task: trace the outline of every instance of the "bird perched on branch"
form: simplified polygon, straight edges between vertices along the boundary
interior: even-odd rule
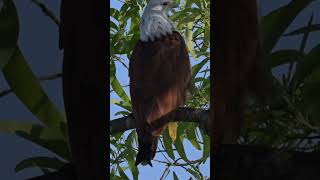
[[[140,22],[140,39],[136,44],[131,57],[129,66],[130,86],[130,91],[132,103],[133,114],[137,124],[137,128],[139,148],[135,164],[138,165],[139,163],[152,165],[151,161],[154,157],[156,152],[158,140],[170,121],[174,118],[175,109],[184,104],[187,91],[191,84],[191,70],[189,58],[186,45],[184,39],[178,32],[174,30],[174,23],[168,17],[168,12],[173,8],[178,6],[171,0],[150,0],[145,9]]]

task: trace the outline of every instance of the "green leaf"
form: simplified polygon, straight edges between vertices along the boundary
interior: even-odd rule
[[[130,112],[132,112],[131,102],[130,104],[130,102],[126,102],[117,100],[113,100],[112,103],[120,107],[125,109]]]
[[[308,77],[306,80],[306,82],[311,83],[320,83],[320,67],[317,67]]]
[[[65,162],[63,162],[57,158],[55,157],[46,157],[43,156],[39,157],[33,157],[23,160],[17,164],[15,168],[15,172],[18,172],[27,168],[39,167],[40,168],[48,168],[56,170],[60,169],[64,164],[65,166]]]
[[[111,85],[114,79],[115,79],[116,73],[116,69],[115,62],[114,61],[110,61],[110,83]]]
[[[186,46],[187,44],[188,49],[191,54],[193,58],[197,58],[196,57],[193,45],[193,35],[192,30],[193,26],[193,22],[189,22],[188,24],[187,22],[187,26],[185,30],[186,42]]]
[[[21,122],[10,120],[0,120],[0,132],[3,133],[11,133],[22,132],[30,134],[32,133],[36,133],[38,137],[46,139],[52,139],[63,138],[63,136],[58,136],[57,130],[45,127],[39,124],[33,124],[29,122]]]
[[[199,63],[193,66],[192,69],[192,79],[195,79],[196,76],[202,68],[210,59],[208,56],[207,58],[206,58]]]
[[[177,137],[176,141],[174,142],[175,148],[176,146],[177,151],[181,158],[187,162],[188,162],[188,158],[187,158],[183,144],[184,136],[183,137],[184,133],[184,132],[186,128],[186,123],[180,123],[179,126],[178,130]]]
[[[284,36],[290,36],[299,35],[307,33],[310,33],[316,31],[320,31],[320,24],[315,24],[313,25],[312,25],[300,28],[297,29],[283,35]]]
[[[262,28],[264,31],[264,48],[267,54],[273,49],[279,40],[281,36],[301,11],[307,7],[310,3],[314,1],[315,0],[292,0],[290,3],[284,6],[273,11],[267,15],[262,18]]]
[[[300,52],[301,51],[290,49],[287,49],[283,50],[279,50],[275,52],[274,52],[268,56],[268,64],[269,68],[271,68],[288,63],[295,62],[296,62],[304,58],[305,54]]]
[[[168,128],[169,134],[172,140],[175,141],[177,136],[177,132],[178,122],[171,122],[168,124]]]
[[[120,13],[119,10],[118,10],[114,8],[110,8],[110,16],[114,17],[117,21]]]
[[[173,176],[174,180],[179,180],[179,179],[176,174],[177,173],[173,172]]]
[[[117,166],[119,171],[120,176],[122,179],[123,180],[129,180],[129,179],[125,173],[124,172],[122,168],[122,166],[121,168],[118,164]]]
[[[135,166],[135,161],[133,157],[134,156],[129,155],[125,157],[127,158],[126,159],[129,165],[129,167],[133,176],[134,180],[138,180],[139,171],[138,170],[137,166]]]
[[[316,68],[320,66],[320,60],[319,62],[320,52],[320,44],[319,44],[311,50],[305,57],[304,59],[297,64],[296,71],[293,77],[293,78],[296,82],[295,81],[296,85],[298,85],[313,72]]]
[[[173,153],[172,144],[173,142],[169,134],[169,131],[167,127],[165,131],[164,130],[163,138],[163,142],[167,153],[169,157],[173,160],[175,160],[174,151]]]
[[[198,180],[202,179],[198,172],[195,171],[190,168],[189,168],[186,170]]]
[[[130,98],[127,95],[122,86],[116,77],[114,77],[113,82],[112,80],[111,85],[116,94],[122,99],[126,102],[130,102]]]
[[[50,100],[41,86],[39,80],[35,76],[24,58],[19,48],[16,49],[10,61],[4,66],[3,71],[4,76],[10,86],[13,90],[16,95],[27,108],[43,123],[47,126],[51,128],[56,128],[57,130],[61,130],[60,126],[65,120],[64,116],[58,109]],[[66,132],[57,131],[63,134]]]
[[[16,133],[14,132],[19,131],[30,132],[32,128],[37,126],[40,127],[42,126],[38,124],[33,124],[29,122],[21,122],[10,120],[0,120],[0,132],[3,133]]]
[[[130,112],[126,111],[119,111],[114,114],[116,116],[121,115],[126,116],[130,114]]]
[[[15,50],[17,43],[19,31],[19,24],[18,17],[14,3],[12,0],[4,0],[3,3],[3,7],[1,8],[0,15],[0,69],[2,69],[10,60]]]
[[[203,162],[204,164],[205,162],[210,155],[210,137],[207,135],[206,135],[204,131],[200,129],[201,134],[203,141],[203,153],[202,157],[204,161]]]
[[[51,139],[46,139],[39,137],[41,133],[41,129],[39,130],[34,130],[34,131],[30,133],[26,133],[22,131],[17,131],[16,134],[21,137],[47,149],[48,150],[58,155],[66,160],[70,161],[71,159],[71,155],[69,150],[69,146],[66,140],[62,139],[55,139],[49,138]]]
[[[189,123],[189,125],[187,129],[186,130],[186,134],[187,138],[196,149],[201,150],[201,147],[197,139],[196,134],[196,125],[193,123]]]

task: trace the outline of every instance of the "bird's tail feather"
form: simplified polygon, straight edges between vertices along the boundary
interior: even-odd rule
[[[156,153],[157,146],[159,137],[151,136],[153,135],[143,136],[143,140],[139,140],[139,146],[138,153],[137,155],[135,164],[136,166],[140,164],[145,165],[149,164],[152,168],[152,164],[151,161],[154,157]]]

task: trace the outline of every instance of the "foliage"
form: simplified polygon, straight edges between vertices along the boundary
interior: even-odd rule
[[[247,121],[246,128],[238,142],[245,144],[269,146],[290,150],[313,151],[319,151],[320,145],[315,142],[319,140],[320,128],[320,99],[318,93],[320,89],[320,42],[307,53],[305,49],[310,33],[320,31],[319,24],[313,24],[313,15],[306,26],[289,32],[285,32],[288,27],[295,19],[313,1],[293,0],[290,3],[273,11],[262,18],[262,26],[264,41],[265,59],[270,70],[279,67],[286,66],[288,70],[280,77],[274,77],[274,86],[279,92],[271,103],[264,105],[254,102],[248,105],[246,116]],[[20,50],[17,42],[19,33],[19,21],[13,0],[4,0],[0,13],[0,68],[11,89],[21,101],[39,120],[43,125],[0,120],[0,133],[12,133],[43,147],[56,154],[60,158],[52,157],[33,157],[24,160],[17,165],[16,172],[26,168],[37,167],[44,169],[56,170],[71,158],[68,147],[65,118],[63,113],[58,110],[55,104],[51,102],[32,71]],[[209,0],[186,0],[181,2],[181,8],[170,17],[177,23],[177,28],[185,37],[191,55],[196,62],[192,69],[194,80],[194,89],[188,97],[187,107],[209,108],[210,76],[208,67],[210,56],[208,49],[210,45]],[[125,1],[120,9],[110,9],[110,31],[111,35],[110,42],[110,73],[111,91],[118,95],[119,99],[112,100],[113,104],[122,108],[116,115],[127,115],[131,110],[130,98],[125,89],[125,85],[121,84],[116,74],[118,63],[127,69],[127,60],[139,35],[138,25],[140,16],[146,3],[146,0]],[[158,153],[163,155],[167,161],[157,161],[167,167],[163,174],[163,178],[167,177],[171,167],[181,167],[194,179],[206,179],[203,174],[199,165],[207,161],[209,156],[209,139],[196,124],[180,122],[172,126],[171,130],[166,130],[160,141]],[[134,166],[134,158],[137,152],[137,136],[135,130],[111,135],[110,140],[111,144],[110,163],[112,179],[128,179],[127,171],[131,172],[133,178],[138,179],[139,169]],[[302,36],[299,49],[274,49],[280,39],[284,36],[298,36]],[[195,160],[188,159],[189,151],[202,150],[202,158]],[[195,149],[185,149],[185,140],[189,141]],[[179,179],[177,173],[173,171],[172,178]],[[0,92],[1,97],[8,93]]]
[[[189,94],[187,106],[197,108],[209,108],[210,71],[209,67],[210,55],[209,47],[210,43],[210,0],[187,0],[185,1],[178,1],[181,5],[178,11],[173,10],[172,14],[170,18],[176,23],[176,29],[184,36],[190,54],[195,64],[192,69],[194,85],[194,90]],[[120,83],[116,74],[116,64],[118,63],[122,68],[127,69],[127,64],[133,48],[139,37],[139,25],[140,17],[147,2],[144,0],[135,0],[133,1],[125,1],[122,5],[120,9],[111,8],[110,19],[110,49],[111,53],[110,64],[111,68],[110,71],[111,91],[117,94],[120,99],[112,100],[115,105],[121,107],[124,111],[117,112],[116,115],[127,115],[131,110],[131,103],[129,97]],[[163,172],[162,179],[169,175],[170,167],[175,166],[183,168],[192,178],[199,179],[208,179],[200,172],[200,164],[204,163],[208,159],[210,150],[209,139],[196,124],[190,123],[181,122],[177,123],[170,123],[159,143],[158,150],[158,154],[161,153],[166,161],[161,161],[157,159],[157,162],[167,166],[166,170]],[[135,130],[128,132],[110,136],[111,148],[110,165],[112,179],[126,179],[125,171],[130,170],[134,179],[138,178],[139,171],[134,165],[134,158],[137,153],[137,136]],[[203,156],[197,160],[189,160],[187,154],[195,150],[199,150],[203,152]],[[185,144],[185,140],[189,141],[195,149],[189,149],[186,153]]]
[[[257,103],[248,104],[247,119],[247,127],[239,143],[264,146],[284,149],[285,150],[314,151],[319,151],[320,146],[318,142],[320,135],[320,116],[319,85],[320,81],[319,77],[320,42],[307,53],[305,49],[307,41],[310,33],[319,30],[319,24],[313,24],[313,14],[306,26],[287,33],[284,32],[293,21],[312,1],[294,0],[288,4],[273,11],[262,18],[262,22],[264,42],[265,58],[270,69],[273,70],[277,67],[286,67],[287,70],[283,72],[282,77],[274,77],[274,87],[278,93],[272,99],[271,103],[262,105]],[[296,36],[298,35],[302,36],[301,42],[297,41],[300,45],[299,49],[274,49],[282,36]]]
[[[35,157],[29,158],[24,160],[18,164],[15,170],[18,172],[26,168],[35,167],[40,167],[56,169],[70,159],[70,153],[68,148],[66,125],[64,114],[58,110],[55,104],[51,101],[42,88],[38,79],[33,73],[21,51],[17,42],[19,31],[19,22],[14,2],[11,0],[3,0],[3,6],[0,11],[0,68],[11,89],[20,100],[39,120],[44,125],[27,123],[23,123],[16,121],[0,121],[1,126],[0,131],[6,133],[13,133],[20,137],[30,141],[49,150],[59,156],[60,156],[60,159],[55,158]],[[0,93],[2,95],[6,95],[6,93]]]

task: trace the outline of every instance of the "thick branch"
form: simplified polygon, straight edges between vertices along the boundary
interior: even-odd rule
[[[200,128],[204,129],[207,133],[209,110],[196,109],[190,108],[178,108],[176,111],[176,115],[174,121],[194,122],[199,123]],[[110,121],[110,130],[111,134],[114,134],[119,132],[123,132],[130,129],[134,129],[135,127],[135,121],[132,114],[130,114],[130,115],[120,118]]]

